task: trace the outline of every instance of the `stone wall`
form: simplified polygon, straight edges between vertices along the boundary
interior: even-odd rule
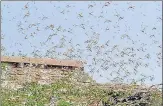
[[[15,89],[20,88],[26,83],[35,82],[39,84],[48,84],[53,83],[58,80],[62,78],[67,76],[69,74],[67,73],[72,73],[74,69],[65,69],[56,67],[51,68],[39,67],[22,67],[24,68],[18,67],[14,67],[13,64],[8,64],[7,62],[7,64],[2,71],[2,75],[1,77],[2,83],[2,87],[13,88]]]

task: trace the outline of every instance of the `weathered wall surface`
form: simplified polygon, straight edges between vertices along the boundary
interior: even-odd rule
[[[15,89],[21,87],[22,87],[22,85],[26,83],[35,82],[39,84],[48,84],[53,83],[59,79],[60,79],[68,75],[68,73],[72,73],[74,71],[72,70],[55,69],[49,69],[30,67],[19,68],[17,67],[13,68],[11,64],[10,66],[9,63],[4,70],[2,72],[2,78],[3,84],[2,82],[2,87],[14,88]]]
[[[48,84],[53,83],[59,79],[64,77],[68,75],[68,73],[72,73],[73,71],[77,69],[81,71],[82,71],[84,70],[82,61],[70,60],[61,60],[46,58],[37,58],[19,57],[12,57],[14,56],[9,57],[5,56],[1,56],[2,77],[3,84],[2,82],[2,87],[17,88],[22,87],[23,84],[28,83],[35,82],[39,84]]]

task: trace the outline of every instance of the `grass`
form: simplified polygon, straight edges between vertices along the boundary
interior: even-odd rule
[[[24,84],[24,87],[17,90],[5,89],[4,87],[1,92],[2,98],[2,106],[49,106],[50,100],[51,102],[51,98],[53,95],[56,99],[56,102],[57,106],[88,106],[94,102],[97,101],[102,101],[100,100],[110,103],[108,104],[113,104],[110,102],[108,102],[108,98],[110,98],[116,96],[119,98],[123,98],[128,96],[132,94],[129,91],[134,88],[135,85],[132,85],[129,90],[123,91],[115,91],[115,89],[109,89],[107,90],[102,87],[97,85],[97,84],[92,85],[92,83],[87,84],[87,86],[83,83],[75,81],[77,80],[72,80],[72,76],[71,75],[68,77],[66,77],[56,82],[49,85],[40,85],[36,83],[28,83]],[[152,99],[151,102],[151,106],[160,106],[162,100],[161,95],[160,93],[156,92],[151,92],[152,96],[151,94]],[[123,103],[124,104],[119,104],[119,106],[127,106],[127,104]],[[109,106],[113,106],[115,105],[111,105]]]

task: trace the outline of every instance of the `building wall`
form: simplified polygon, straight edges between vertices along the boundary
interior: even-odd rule
[[[34,82],[41,84],[49,84],[53,83],[62,78],[67,76],[69,74],[67,73],[72,73],[73,71],[77,69],[76,67],[76,69],[72,67],[59,67],[61,66],[55,67],[45,66],[41,67],[37,65],[29,66],[24,66],[20,67],[20,64],[16,64],[18,65],[11,63],[5,63],[6,66],[5,67],[2,71],[2,78],[3,84],[2,82],[2,87],[13,88],[15,89],[20,88],[24,85],[22,84]]]

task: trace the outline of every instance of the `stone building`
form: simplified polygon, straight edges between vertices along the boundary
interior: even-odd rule
[[[35,82],[41,84],[49,84],[54,82],[61,78],[66,76],[67,74],[76,70],[84,71],[84,67],[82,62],[81,61],[71,60],[62,60],[46,58],[37,58],[19,57],[13,57],[1,56],[2,75],[1,77],[2,81],[2,87],[6,87],[7,86],[13,88],[17,88],[22,87],[22,85],[26,83]]]

